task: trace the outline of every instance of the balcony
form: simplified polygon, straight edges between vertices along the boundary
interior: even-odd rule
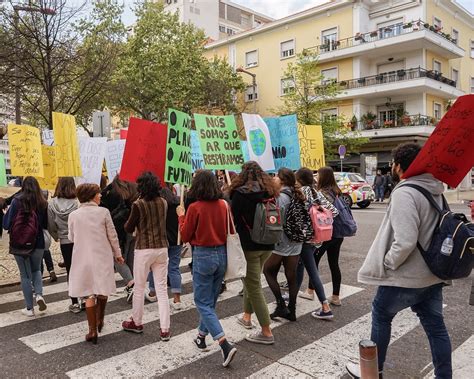
[[[399,94],[420,93],[424,92],[439,96],[445,99],[451,99],[461,96],[465,93],[456,87],[456,82],[450,79],[445,77],[439,72],[418,67],[419,68],[413,68],[381,73],[374,75],[348,80],[339,81],[340,88],[342,92],[335,97],[339,99],[358,97],[377,97],[389,94]]]
[[[448,59],[460,58],[465,55],[465,51],[456,44],[459,43],[448,34],[437,28],[421,20],[410,22],[390,25],[368,33],[358,33],[354,36],[344,39],[333,41],[328,39],[321,45],[309,48],[308,50],[318,53],[320,62],[360,55],[364,54],[365,57],[370,58],[386,54],[395,53],[393,54],[425,48],[435,52]]]

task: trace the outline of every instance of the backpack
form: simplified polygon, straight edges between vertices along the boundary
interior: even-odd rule
[[[126,222],[127,222],[131,212],[131,208],[127,205],[125,201],[121,200],[119,204],[116,208],[112,210],[111,215],[112,220],[118,236],[119,242],[124,242],[126,237],[126,233],[124,227]]]
[[[331,211],[322,207],[318,205],[312,205],[309,210],[309,214],[311,219],[314,232],[313,238],[311,240],[312,243],[318,243],[327,241],[331,240],[333,233],[333,216]]]
[[[282,219],[280,209],[276,202],[275,198],[270,198],[257,203],[254,217],[253,228],[249,228],[251,240],[257,244],[270,245],[280,242],[282,233],[283,232]]]
[[[297,242],[307,242],[312,240],[314,236],[314,231],[311,218],[304,201],[298,199],[293,192],[286,190],[281,191],[290,197],[291,200],[284,213],[284,217],[283,230],[290,241]]]
[[[337,196],[335,198],[334,205],[340,214],[334,218],[333,225],[333,238],[341,238],[355,236],[357,231],[357,225],[352,215],[350,208]]]
[[[424,250],[420,243],[417,243],[417,247],[425,261],[431,272],[442,280],[448,280],[464,278],[469,276],[474,266],[474,224],[468,221],[464,214],[452,213],[443,195],[443,208],[440,208],[430,193],[422,187],[414,184],[404,184],[403,186],[414,188],[421,192],[438,213],[439,217],[428,249]],[[441,252],[443,243],[451,235],[453,243],[451,255],[445,255]]]
[[[37,212],[29,212],[24,210],[20,202],[19,203],[19,207],[17,213],[14,218],[9,231],[10,247],[10,253],[14,255],[24,256],[28,256],[35,250],[39,227],[39,222]]]

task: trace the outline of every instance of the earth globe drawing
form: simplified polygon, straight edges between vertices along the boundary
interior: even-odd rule
[[[249,140],[252,149],[257,156],[261,156],[265,151],[266,147],[266,141],[264,133],[259,129],[254,130],[250,131]]]

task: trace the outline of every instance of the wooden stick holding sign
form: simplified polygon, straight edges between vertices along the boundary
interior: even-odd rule
[[[185,187],[184,185],[180,185],[180,206],[183,207],[184,207],[184,197]],[[181,243],[181,237],[180,232],[178,227],[177,245],[179,246]]]

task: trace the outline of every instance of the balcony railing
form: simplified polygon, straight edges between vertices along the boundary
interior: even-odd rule
[[[345,80],[338,82],[341,90],[346,90],[366,87],[375,85],[392,83],[404,81],[421,78],[430,78],[456,88],[456,82],[443,76],[442,73],[432,70],[427,70],[419,67],[417,68],[403,69],[396,71],[387,72],[355,79]]]
[[[365,33],[358,33],[354,36],[345,39],[335,40],[327,39],[321,45],[308,48],[309,51],[314,50],[319,54],[365,44],[365,43],[379,41],[422,30],[426,30],[439,35],[448,41],[457,45],[458,41],[442,31],[443,29],[420,20],[409,22],[395,24],[383,27],[371,32]]]
[[[439,120],[433,117],[419,114],[414,115],[405,115],[393,118],[385,119],[378,118],[366,120],[359,120],[356,124],[353,122],[349,122],[348,125],[352,130],[370,130],[377,129],[398,128],[403,127],[426,126],[436,126]]]

